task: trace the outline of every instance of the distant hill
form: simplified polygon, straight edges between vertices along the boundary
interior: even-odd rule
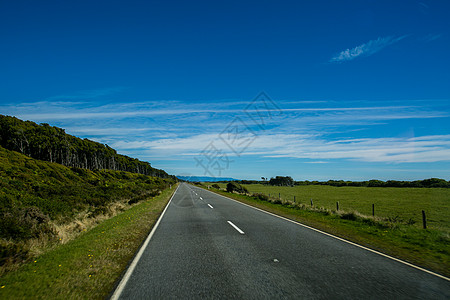
[[[164,178],[174,177],[167,174],[165,171],[151,167],[150,163],[141,161],[124,155],[117,154],[117,151],[106,145],[86,139],[82,139],[65,133],[65,130],[45,123],[39,125],[30,121],[23,121],[14,117],[8,116],[0,115],[0,145],[6,149],[16,151],[36,159],[58,163],[68,167],[77,167],[91,170],[106,169],[120,171],[125,171]]]
[[[229,181],[237,181],[238,179],[223,177],[218,177],[198,176],[177,176],[178,179],[191,182],[210,182]]]

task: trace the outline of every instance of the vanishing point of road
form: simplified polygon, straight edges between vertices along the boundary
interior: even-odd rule
[[[114,299],[301,299],[450,299],[450,280],[435,275],[291,221],[269,214],[200,188],[182,182],[173,196],[162,217],[131,265],[112,297]]]

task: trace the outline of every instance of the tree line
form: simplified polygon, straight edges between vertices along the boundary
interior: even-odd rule
[[[330,180],[321,182],[319,181],[297,181],[295,185],[327,185],[340,187],[343,186],[350,186],[373,187],[404,187],[427,188],[450,188],[450,182],[443,179],[435,178],[429,178],[429,179],[410,181],[387,180],[387,181],[378,180],[358,181]]]
[[[263,184],[275,186],[283,186],[306,185],[324,185],[340,187],[345,186],[368,187],[404,187],[427,188],[450,188],[450,182],[443,179],[435,178],[431,178],[422,180],[410,181],[389,180],[385,181],[380,180],[356,181],[333,180],[323,181],[295,181],[289,176],[276,176],[269,179],[261,176],[262,181],[254,180],[244,180],[236,181],[242,184]]]
[[[15,117],[0,115],[0,146],[10,150],[16,151],[36,159],[58,163],[70,167],[74,167],[92,170],[107,169],[121,171],[126,171],[140,174],[164,178],[175,177],[168,175],[165,171],[151,167],[150,163],[141,161],[127,156],[118,154],[114,149],[106,145],[86,139],[82,139],[65,133],[64,129],[52,126],[45,123],[39,125],[30,121],[23,121]]]

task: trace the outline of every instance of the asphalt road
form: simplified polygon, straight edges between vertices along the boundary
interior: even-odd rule
[[[113,295],[123,299],[218,299],[393,299],[450,299],[450,281],[446,280],[391,259],[291,222],[246,206],[208,191],[183,183],[175,193],[162,219],[130,276],[123,281],[121,290]]]

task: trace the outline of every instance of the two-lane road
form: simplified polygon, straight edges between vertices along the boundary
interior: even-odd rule
[[[275,298],[304,299],[450,299],[450,282],[447,280],[308,228],[247,206],[208,191],[184,183],[179,186],[153,235],[136,264],[124,278],[113,296],[121,299],[208,298],[271,299]]]

